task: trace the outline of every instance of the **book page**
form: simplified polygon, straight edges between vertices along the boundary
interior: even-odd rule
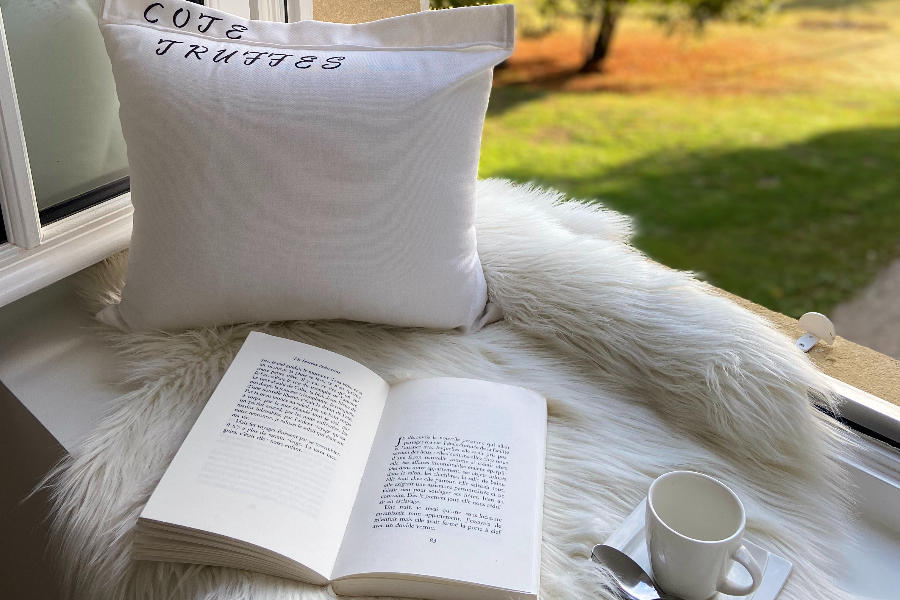
[[[389,385],[361,364],[337,354],[301,343],[254,332],[248,338],[221,381],[154,492],[140,517],[218,534],[266,548],[302,564],[328,580],[332,570],[383,409]]]
[[[546,428],[546,402],[539,394],[517,387],[467,379],[439,378],[406,382],[392,387],[334,573],[334,578],[369,573],[399,573],[432,578],[439,578],[522,591],[537,592]]]

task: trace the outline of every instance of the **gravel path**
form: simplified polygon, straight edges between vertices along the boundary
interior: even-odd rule
[[[829,316],[834,323],[837,334],[849,340],[900,360],[900,259],[897,259],[884,271],[856,298],[840,305]]]

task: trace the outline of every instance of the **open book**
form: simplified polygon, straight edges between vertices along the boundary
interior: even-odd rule
[[[547,402],[538,394],[518,387],[468,379],[436,378],[408,381],[392,387],[372,371],[351,359],[316,347],[255,332],[246,341],[173,460],[139,518],[132,550],[133,558],[216,565],[253,570],[321,585],[332,583],[335,593],[350,595],[488,599],[537,598],[539,580]]]

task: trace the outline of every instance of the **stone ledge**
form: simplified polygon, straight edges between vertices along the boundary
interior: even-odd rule
[[[900,361],[838,336],[835,343],[829,347],[819,342],[809,353],[810,358],[826,374],[855,387],[896,405],[900,406]],[[796,320],[719,289],[714,288],[716,292],[752,312],[767,319],[780,331],[793,339],[799,338],[803,333]]]
[[[418,12],[421,8],[421,0],[312,0],[313,20],[349,24],[356,24]]]

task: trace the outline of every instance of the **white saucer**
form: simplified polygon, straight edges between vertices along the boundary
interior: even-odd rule
[[[792,569],[792,563],[781,557],[765,550],[745,539],[744,545],[763,570],[763,579],[761,585],[754,593],[747,596],[738,597],[722,594],[716,595],[715,600],[773,600],[778,596]],[[648,573],[652,575],[645,537],[645,520],[646,498],[633,511],[604,543],[625,553],[633,559]],[[748,584],[752,581],[746,570],[735,562],[729,576],[738,583]]]

